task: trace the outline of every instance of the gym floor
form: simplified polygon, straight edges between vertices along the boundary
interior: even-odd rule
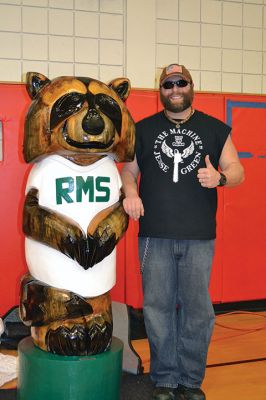
[[[266,311],[252,312],[239,311],[216,315],[216,322],[214,332],[209,350],[207,363],[206,376],[202,387],[206,394],[207,400],[266,400]],[[135,375],[123,373],[121,389],[121,400],[149,400],[152,387],[148,376],[149,368],[149,348],[147,339],[132,340],[132,345],[141,358],[144,371],[144,375]],[[16,379],[2,386],[0,392],[0,400],[16,399],[16,390]],[[7,354],[16,355],[16,350],[2,350],[1,352]]]

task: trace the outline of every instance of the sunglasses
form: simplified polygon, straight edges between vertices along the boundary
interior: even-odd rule
[[[176,85],[179,89],[180,88],[186,87],[189,83],[189,82],[183,79],[181,79],[177,81],[168,81],[164,82],[161,86],[165,89],[174,89],[172,88]]]

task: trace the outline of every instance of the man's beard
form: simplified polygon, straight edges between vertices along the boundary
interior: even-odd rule
[[[192,104],[194,93],[192,89],[189,93],[183,94],[182,93],[183,100],[177,104],[174,104],[170,102],[169,96],[164,96],[161,91],[160,94],[160,98],[161,102],[165,109],[171,112],[175,112],[178,113],[183,111],[189,108]]]

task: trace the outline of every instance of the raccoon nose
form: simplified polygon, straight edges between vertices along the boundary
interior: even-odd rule
[[[89,109],[88,113],[86,115],[83,119],[82,123],[82,127],[85,132],[92,135],[98,135],[102,133],[104,129],[105,126],[104,121],[102,118],[95,109]]]

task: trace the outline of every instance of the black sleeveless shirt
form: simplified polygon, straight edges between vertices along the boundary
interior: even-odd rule
[[[219,160],[222,150],[231,128],[221,121],[202,112],[196,110],[190,119],[177,129],[175,124],[167,119],[162,111],[142,120],[136,124],[136,155],[141,174],[140,181],[140,196],[144,204],[145,216],[140,218],[139,236],[145,236],[183,240],[196,239],[213,239],[216,235],[216,225],[217,193],[216,188],[210,189],[202,187],[197,178],[197,169],[205,167],[205,156],[209,155],[213,167],[218,169]]]

